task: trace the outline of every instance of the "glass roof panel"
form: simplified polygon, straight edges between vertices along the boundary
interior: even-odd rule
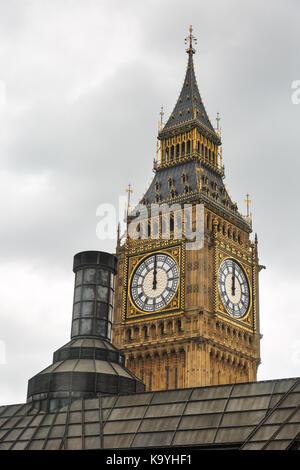
[[[46,443],[45,450],[56,450],[60,449],[61,441],[61,439],[48,439]]]
[[[139,432],[152,432],[156,431],[175,430],[177,427],[180,419],[179,415],[178,417],[164,418],[158,418],[144,419],[139,429]]]
[[[295,378],[289,379],[274,381],[277,382],[275,388],[275,393],[286,393],[298,379]]]
[[[215,442],[218,443],[242,442],[248,437],[250,433],[254,428],[254,426],[243,426],[245,427],[227,428],[223,428],[219,429],[217,433]]]
[[[291,439],[295,438],[300,431],[300,427],[298,423],[286,423],[275,438],[276,439]]]
[[[229,426],[227,427],[237,426],[259,424],[261,420],[265,417],[266,413],[266,411],[248,411],[246,412],[227,412],[224,414],[221,426],[224,427]]]
[[[190,402],[187,406],[186,410],[185,411],[185,415],[192,414],[198,414],[215,413],[222,412],[224,409],[226,402],[226,400],[222,399],[216,399],[218,400],[213,400],[194,402]]]
[[[192,416],[184,416],[181,421],[179,427],[179,429],[198,429],[203,428],[216,427],[219,425],[222,415],[221,413],[217,414],[207,414]]]
[[[140,423],[140,420],[125,420],[123,421],[119,421],[107,422],[104,426],[104,435],[120,433],[118,434],[125,433],[135,433],[137,430]]]
[[[130,447],[130,445],[134,436],[134,434],[128,434],[126,435],[114,435],[104,436],[104,448],[114,448],[112,449],[125,448]]]
[[[258,429],[251,438],[251,441],[266,441],[272,437],[274,433],[278,430],[279,426],[277,425],[262,425],[262,426],[258,428]]]
[[[132,447],[153,447],[168,446],[170,443],[174,433],[172,432],[159,432],[155,433],[140,433],[136,435],[132,445]]]
[[[191,397],[190,401],[221,398],[227,398],[229,395],[232,388],[232,385],[228,385],[224,386],[206,387],[194,389]]]
[[[144,414],[146,408],[145,406],[141,406],[139,407],[118,408],[114,408],[111,413],[109,417],[109,421],[116,420],[120,420],[124,419],[124,420],[137,418],[141,418]]]
[[[188,445],[203,444],[212,443],[215,435],[215,430],[201,430],[193,431],[189,430],[187,431],[177,431],[173,443],[175,445]]]
[[[272,393],[272,392],[274,388],[274,382],[270,381],[272,382],[261,382],[245,384],[235,384],[231,395],[233,397],[246,396],[261,395],[268,394]]]
[[[185,403],[172,403],[167,406],[163,405],[151,405],[147,410],[145,417],[156,417],[171,416],[175,416],[180,415],[184,412]]]
[[[117,407],[128,406],[141,405],[145,405],[149,403],[153,395],[153,393],[144,393],[142,394],[136,394],[119,396],[115,406]]]
[[[235,398],[231,398],[228,403],[226,411],[235,411],[254,410],[267,409],[269,405],[270,400],[270,396],[257,396],[259,397]]]
[[[161,391],[155,392],[152,402],[153,404],[164,403],[171,403],[175,402],[186,401],[189,397],[191,393],[191,389],[181,389],[183,390],[165,391]]]

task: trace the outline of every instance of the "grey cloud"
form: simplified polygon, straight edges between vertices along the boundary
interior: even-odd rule
[[[297,337],[299,326],[297,293],[284,286],[299,284],[298,216],[299,128],[300,105],[291,104],[291,82],[299,78],[299,55],[297,49],[300,38],[298,23],[300,7],[296,1],[262,3],[257,1],[200,2],[188,0],[184,3],[177,1],[115,2],[48,1],[0,2],[1,47],[0,55],[3,66],[0,78],[7,82],[8,109],[0,111],[1,192],[0,207],[1,215],[0,250],[2,266],[13,261],[21,266],[34,266],[42,279],[48,279],[46,273],[61,268],[61,287],[66,282],[69,287],[65,302],[70,305],[72,300],[67,298],[72,289],[72,257],[76,252],[86,249],[114,250],[114,241],[100,242],[96,236],[96,208],[102,201],[115,203],[130,181],[134,185],[134,200],[145,190],[152,175],[152,162],[155,155],[158,114],[164,104],[166,120],[175,103],[183,81],[186,64],[184,40],[191,22],[198,40],[195,66],[199,87],[212,123],[217,112],[221,111],[227,188],[241,210],[245,213],[244,196],[248,190],[253,201],[254,230],[258,232],[261,261],[269,267],[261,276],[263,331],[263,363],[259,377],[283,377],[289,360],[289,375],[296,375],[297,364],[284,355],[272,364],[281,330],[279,304],[272,301],[286,296],[293,299],[284,313],[285,333],[282,347],[286,350]],[[53,350],[68,339],[69,327],[57,335],[56,312],[45,309],[48,326],[48,341],[42,333],[45,320],[41,311],[33,329],[22,323],[17,333],[26,337],[8,368],[0,367],[1,381],[6,383],[7,396],[12,402],[24,399],[16,393],[39,368],[35,355],[41,357],[40,369],[47,364]],[[14,339],[14,329],[23,315],[31,315],[28,300],[25,313],[23,301],[19,299],[14,322],[7,320],[1,301],[2,333],[10,350]],[[121,19],[132,28],[119,37],[115,25]],[[98,18],[100,24],[110,25],[111,35],[96,28]],[[123,51],[124,34],[132,34],[133,40]],[[69,325],[70,307],[65,313],[62,330]],[[22,378],[18,378],[21,359],[26,359]],[[2,279],[1,285],[11,286],[13,279]],[[49,278],[49,289],[57,285]]]

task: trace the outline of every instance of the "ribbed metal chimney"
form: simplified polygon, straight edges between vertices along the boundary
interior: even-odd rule
[[[117,259],[114,255],[104,252],[91,251],[79,253],[74,256],[73,270],[76,276],[75,281],[73,310],[71,338],[84,337],[88,336],[106,339],[111,342],[112,320],[114,292],[114,280],[117,270]]]
[[[45,410],[52,410],[63,406],[76,399],[84,397],[94,397],[100,394],[119,394],[139,392],[144,391],[145,385],[125,367],[125,356],[111,344],[111,335],[113,314],[114,280],[117,269],[117,258],[110,253],[94,251],[88,251],[75,254],[74,259],[73,270],[75,274],[75,281],[71,336],[71,341],[53,353],[53,364],[29,380],[28,385],[27,402],[31,402]]]

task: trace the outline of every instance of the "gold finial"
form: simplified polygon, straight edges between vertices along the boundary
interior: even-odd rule
[[[121,247],[120,246],[120,239],[121,241],[120,233],[120,222],[118,223],[117,234],[117,248]]]
[[[128,187],[128,189],[126,189],[127,194],[128,192],[127,209],[126,213],[127,212],[125,216],[126,226],[126,239],[128,239],[128,221],[130,205],[130,196],[133,191],[131,188],[131,184],[129,184]]]
[[[130,206],[130,197],[132,192],[133,194],[133,190],[131,188],[131,184],[129,184],[128,187],[128,189],[126,189],[127,194],[128,192],[127,208],[127,215],[128,217]]]
[[[217,112],[217,118],[216,116],[217,126],[217,133],[219,137],[220,135],[220,128],[219,123],[221,118],[220,117],[219,112]]]
[[[185,51],[190,54],[190,53],[194,54],[195,53],[195,49],[193,47],[193,41],[196,45],[197,44],[197,40],[193,35],[192,33],[193,29],[191,24],[189,30],[190,34],[185,39],[185,44],[188,44],[189,41],[189,48]]]
[[[252,226],[252,213],[250,213],[250,203],[253,201],[249,199],[250,196],[248,192],[246,195],[246,199],[244,201],[247,205],[247,219],[250,225]]]
[[[250,211],[249,213],[250,203],[252,202],[249,198],[250,196],[247,192],[246,197],[247,198],[243,201],[247,204],[247,216],[249,219]]]
[[[159,112],[161,119],[160,117],[159,127],[159,131],[161,131],[163,127],[163,115],[164,117],[163,105],[161,108],[160,114]]]

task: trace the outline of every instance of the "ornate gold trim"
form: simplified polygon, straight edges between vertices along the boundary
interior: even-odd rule
[[[126,260],[124,266],[123,285],[122,318],[123,322],[135,321],[137,317],[144,317],[139,321],[142,321],[151,317],[159,318],[159,314],[163,313],[163,315],[173,315],[183,313],[185,297],[184,296],[185,256],[185,243],[183,239],[175,243],[171,239],[164,247],[158,246],[154,243],[151,249],[144,245],[144,249],[136,250],[128,250],[128,254],[125,256]],[[137,266],[146,258],[155,253],[163,253],[171,256],[178,265],[179,275],[179,284],[176,292],[172,298],[168,306],[154,312],[146,312],[139,309],[132,300],[130,290],[131,280]]]
[[[253,267],[254,267],[252,263],[242,257],[233,255],[232,250],[225,251],[216,246],[215,261],[214,291],[215,297],[214,313],[221,316],[231,323],[245,328],[249,330],[255,331],[255,313],[254,302]],[[234,318],[227,311],[223,303],[219,292],[218,283],[218,273],[222,262],[227,259],[232,259],[238,263],[243,270],[248,282],[250,302],[247,312],[242,318]]]

